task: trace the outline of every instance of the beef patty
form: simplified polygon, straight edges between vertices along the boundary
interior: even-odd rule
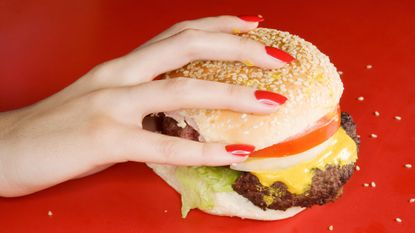
[[[353,173],[354,164],[348,164],[350,165],[338,166],[329,165],[323,170],[315,168],[310,188],[304,194],[296,194],[289,192],[286,185],[281,182],[276,182],[269,187],[263,186],[259,181],[257,177],[245,171],[236,181],[233,185],[233,189],[238,193],[248,199],[257,206],[263,209],[285,210],[294,206],[309,207],[317,204],[322,205],[335,200],[342,194],[342,186],[346,183]],[[356,133],[356,127],[351,117],[348,113],[343,112],[341,115],[341,125],[358,146],[360,141]]]
[[[333,201],[342,194],[342,186],[346,183],[353,173],[354,164],[348,164],[350,165],[338,166],[331,165],[322,170],[315,168],[310,188],[304,194],[296,194],[289,192],[287,186],[281,182],[276,182],[269,187],[261,185],[257,177],[248,172],[243,172],[233,185],[233,190],[248,199],[257,206],[263,209],[285,210],[294,206],[309,207],[317,204],[321,205]],[[172,136],[176,136],[197,141],[200,134],[190,126],[179,127],[176,120],[163,116],[160,130],[164,134]],[[341,125],[347,133],[355,142],[359,147],[360,141],[356,133],[356,127],[350,115],[345,112],[341,112]]]

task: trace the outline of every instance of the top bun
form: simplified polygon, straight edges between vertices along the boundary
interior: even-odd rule
[[[211,142],[234,143],[242,143],[254,145],[258,150],[285,140],[303,132],[314,125],[322,117],[335,109],[338,104],[343,91],[343,85],[336,69],[327,56],[320,52],[314,45],[295,35],[274,29],[258,28],[239,36],[251,38],[266,45],[278,48],[292,55],[296,60],[281,68],[269,70],[252,66],[248,63],[221,61],[194,61],[179,69],[164,74],[162,78],[184,77],[221,82],[276,92],[285,96],[289,99],[275,113],[264,115],[246,114],[225,110],[188,109],[166,113],[166,115],[174,118],[182,125],[184,120],[199,132],[201,141]]]

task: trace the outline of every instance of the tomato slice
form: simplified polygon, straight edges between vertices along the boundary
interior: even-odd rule
[[[282,157],[300,153],[320,144],[332,136],[337,131],[340,126],[340,108],[337,106],[336,110],[328,114],[319,120],[315,127],[309,130],[305,133],[299,136],[277,144],[272,145],[272,146],[255,151],[249,155],[253,158],[260,157]]]

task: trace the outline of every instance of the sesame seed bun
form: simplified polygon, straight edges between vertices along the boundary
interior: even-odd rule
[[[232,190],[231,192],[221,192],[215,193],[214,200],[214,204],[212,209],[202,210],[207,213],[216,215],[225,216],[234,216],[242,218],[261,220],[269,221],[274,220],[279,220],[292,217],[300,212],[306,208],[298,207],[291,207],[284,211],[271,209],[263,210],[253,204],[247,199]],[[152,164],[147,164],[150,168],[173,188],[178,192],[181,193],[181,189],[180,184],[177,180],[175,172],[176,166]]]
[[[343,85],[336,69],[327,56],[322,53],[312,44],[297,36],[274,29],[259,28],[239,36],[250,38],[259,41],[265,45],[279,48],[293,56],[296,60],[281,68],[268,70],[252,66],[250,60],[244,63],[238,62],[214,61],[196,61],[174,71],[164,74],[162,78],[169,78],[184,77],[221,82],[238,85],[247,86],[262,90],[271,91],[285,95],[288,99],[277,112],[267,115],[259,115],[238,113],[226,110],[187,109],[173,112],[167,112],[166,115],[175,119],[180,123],[186,122],[199,132],[201,141],[214,142],[221,142],[229,144],[236,143],[243,143],[255,145],[257,149],[265,148],[301,133],[312,126],[322,117],[336,108],[343,91]]]
[[[336,69],[327,56],[322,53],[313,45],[297,36],[273,29],[259,28],[239,36],[250,38],[259,41],[265,45],[279,48],[293,56],[296,60],[279,69],[268,70],[252,66],[251,62],[195,61],[179,69],[164,74],[162,78],[170,78],[183,77],[214,81],[251,87],[261,90],[267,90],[282,94],[289,99],[275,113],[267,115],[259,115],[240,113],[224,110],[188,109],[164,113],[169,117],[174,118],[178,123],[179,128],[188,124],[200,133],[199,141],[220,142],[228,144],[241,143],[255,145],[256,149],[261,149],[278,143],[302,133],[314,126],[319,119],[336,109],[343,91],[343,86]],[[254,205],[247,199],[233,191],[216,193],[213,209],[203,211],[213,214],[261,220],[277,220],[291,217],[300,212],[305,208],[292,207],[284,211],[268,209],[264,210]],[[177,191],[181,192],[180,184],[177,180],[175,172],[176,166],[148,164],[158,175]]]

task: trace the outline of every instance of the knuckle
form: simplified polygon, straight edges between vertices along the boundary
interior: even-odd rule
[[[189,28],[187,28],[183,30],[178,34],[180,38],[186,41],[187,42],[192,41],[199,38],[201,33],[202,33],[201,30]]]
[[[168,89],[168,91],[172,92],[173,95],[179,98],[185,96],[190,95],[195,87],[195,84],[196,80],[193,80],[189,78],[185,78],[179,77],[180,78],[169,79],[166,83],[166,89]]]
[[[253,40],[252,40],[248,38],[243,37],[239,37],[238,46],[239,44],[239,56],[241,57],[245,57],[246,55],[245,51],[256,51],[253,48],[253,44],[254,44]]]
[[[211,149],[209,145],[210,144],[202,143],[201,144],[200,148],[201,162],[206,163],[205,161],[209,161],[209,157],[210,158],[212,154],[211,153]]]
[[[88,72],[88,74],[92,79],[97,81],[99,83],[104,82],[109,79],[116,73],[118,73],[118,67],[119,59],[113,59],[115,60],[107,61],[96,66]]]
[[[225,91],[225,95],[229,97],[231,98],[229,99],[236,98],[240,98],[242,94],[242,91],[240,86],[228,84],[227,86],[226,84]]]
[[[173,161],[175,156],[177,153],[177,144],[176,140],[170,139],[163,139],[158,146],[158,152],[162,157],[165,161]]]
[[[204,32],[200,30],[196,29],[186,29],[177,34],[176,38],[178,43],[182,49],[181,51],[182,51],[184,56],[191,60],[195,58],[196,58],[199,53],[200,48],[202,47],[204,35],[203,34]]]
[[[187,20],[185,21],[179,22],[175,24],[170,28],[174,31],[175,31],[179,32],[189,28],[191,27],[191,21]]]
[[[102,143],[107,144],[107,142],[111,141],[112,135],[114,135],[113,130],[114,132],[113,123],[108,117],[100,115],[95,115],[91,117],[90,117],[89,121],[86,124],[86,135],[87,135],[90,140],[91,138],[93,144],[100,144]]]
[[[244,37],[239,37],[239,45],[242,47],[250,46],[252,44],[252,40],[248,38]]]
[[[87,104],[90,108],[97,110],[101,109],[106,106],[109,106],[105,103],[108,103],[108,100],[110,100],[110,91],[108,90],[97,90],[99,91],[95,91],[88,94],[87,99],[88,99]]]

